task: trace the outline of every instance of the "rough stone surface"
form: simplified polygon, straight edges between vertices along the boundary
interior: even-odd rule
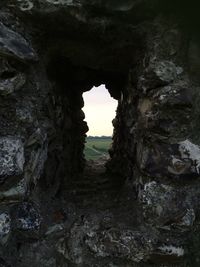
[[[25,160],[24,155],[24,149],[23,144],[20,138],[12,137],[2,137],[0,140],[0,151],[1,149],[0,156],[0,170],[1,182],[3,182],[7,177],[12,176],[17,176],[23,173],[24,164]]]
[[[200,125],[199,121],[200,81],[200,45],[198,36],[199,22],[198,8],[191,3],[191,8],[183,1],[151,0],[109,0],[105,1],[89,0],[1,0],[0,5],[0,266],[9,267],[67,267],[162,267],[199,267],[199,259],[200,231],[199,227],[200,177]],[[85,161],[83,153],[86,133],[88,128],[82,109],[84,105],[82,94],[93,87],[104,83],[111,96],[118,101],[116,116],[113,121],[114,131],[110,158],[104,167],[104,159],[89,163]]]
[[[0,243],[4,245],[6,242],[9,236],[11,229],[11,220],[9,214],[5,213],[1,213],[0,216]]]
[[[31,60],[36,58],[36,56],[33,50],[28,43],[22,36],[17,33],[13,31],[7,27],[2,23],[0,23],[0,48],[1,54],[3,54],[13,56],[18,58],[22,60]]]

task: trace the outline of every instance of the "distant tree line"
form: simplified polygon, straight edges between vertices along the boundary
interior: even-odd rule
[[[101,135],[103,136],[87,136],[87,139],[110,139],[113,137],[111,136],[107,136]]]

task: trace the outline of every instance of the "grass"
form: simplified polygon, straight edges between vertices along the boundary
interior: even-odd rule
[[[108,155],[108,149],[109,149],[112,142],[112,141],[111,137],[88,137],[86,138],[85,151],[84,149],[85,158],[88,160],[95,160],[99,158],[104,155]]]

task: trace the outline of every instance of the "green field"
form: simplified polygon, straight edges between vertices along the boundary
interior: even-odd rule
[[[86,160],[95,160],[105,155],[108,155],[108,149],[109,149],[113,139],[105,137],[107,138],[101,137],[103,138],[95,137],[87,137],[86,140],[85,148],[84,152]]]

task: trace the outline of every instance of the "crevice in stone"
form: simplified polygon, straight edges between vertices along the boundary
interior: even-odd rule
[[[82,179],[84,180],[83,176],[85,164],[85,161],[83,153],[86,134],[88,130],[87,124],[84,120],[84,112],[81,110],[84,104],[82,96],[83,92],[90,90],[94,86],[98,86],[104,82],[111,96],[118,100],[120,97],[126,83],[126,77],[122,74],[112,73],[90,69],[83,67],[73,65],[66,59],[58,56],[47,64],[47,71],[49,78],[54,84],[55,91],[52,92],[55,109],[54,108],[55,122],[55,138],[49,144],[49,153],[46,165],[46,176],[50,183],[55,185],[54,189],[57,188],[55,192],[57,196],[63,191],[71,191],[70,184],[77,180]],[[58,167],[54,167],[56,163]],[[93,173],[95,170],[91,170]],[[120,113],[118,115],[120,118]]]

